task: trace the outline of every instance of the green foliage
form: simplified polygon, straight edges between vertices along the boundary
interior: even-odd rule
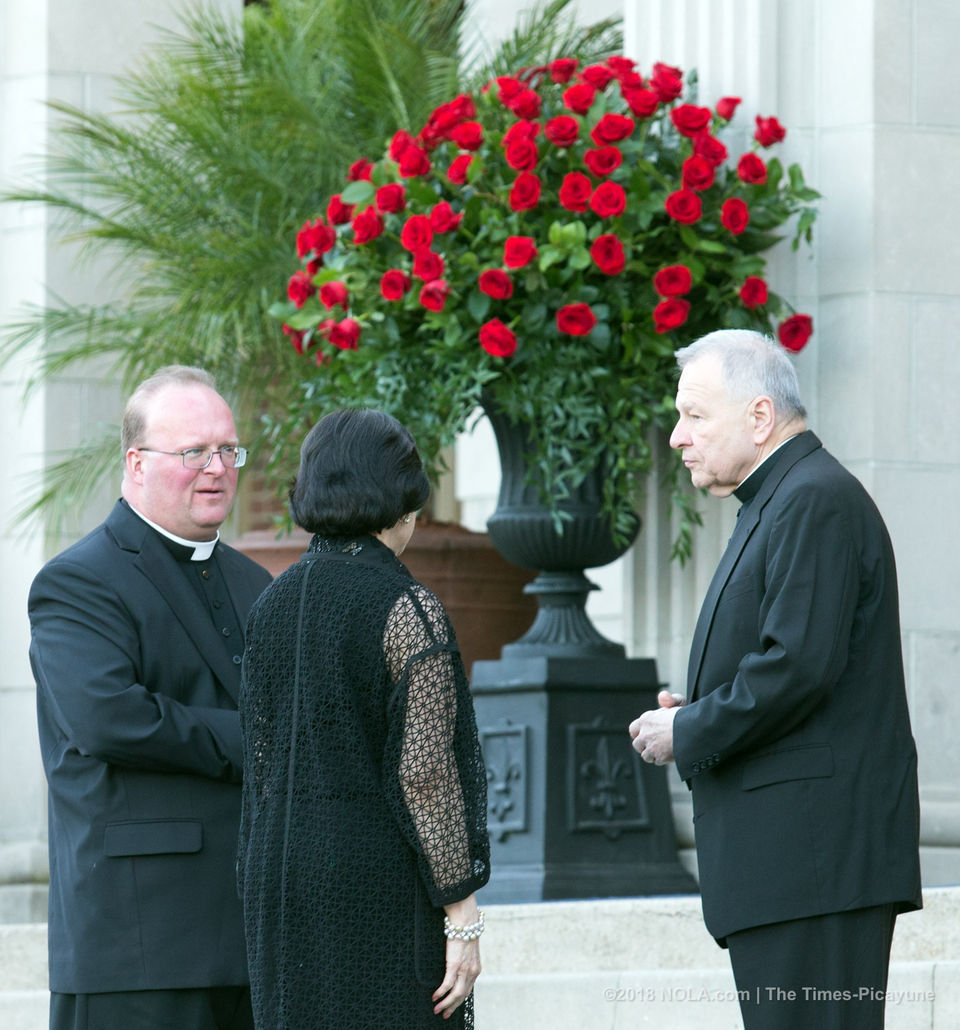
[[[461,0],[273,0],[267,5],[247,5],[240,23],[204,8],[187,15],[180,32],[167,35],[138,70],[117,83],[118,111],[104,116],[59,103],[53,150],[36,185],[9,192],[4,199],[44,204],[60,219],[65,237],[112,260],[115,301],[73,305],[54,299],[5,328],[0,360],[39,348],[35,383],[92,358],[129,387],[161,366],[172,362],[204,365],[237,401],[243,438],[281,484],[291,477],[304,424],[292,424],[285,436],[259,418],[264,411],[283,412],[310,387],[301,362],[266,312],[288,277],[295,229],[331,194],[358,153],[379,151],[397,124],[419,124],[441,98],[488,77],[503,57],[485,54],[477,41],[461,50],[465,9]],[[555,0],[529,14],[506,49],[533,62],[549,58],[559,37],[572,51],[590,55],[616,49],[621,41],[614,22],[576,30],[569,19],[570,0]],[[71,481],[70,460],[51,467],[51,477],[35,504],[56,520],[65,504],[80,505],[114,464],[109,449],[92,444],[83,457],[96,463]]]
[[[625,531],[636,496],[653,467],[650,434],[673,427],[674,349],[718,327],[752,328],[768,333],[790,309],[762,280],[765,252],[781,238],[774,231],[797,217],[796,238],[810,238],[818,193],[806,187],[798,165],[785,174],[777,158],[761,159],[757,140],[745,161],[729,163],[721,135],[737,103],[728,97],[719,113],[682,102],[680,77],[664,66],[642,84],[621,58],[585,68],[570,80],[551,81],[556,67],[528,69],[446,102],[420,124],[403,123],[378,161],[357,166],[334,194],[353,211],[318,206],[297,237],[303,267],[291,276],[287,301],[273,305],[302,359],[303,389],[272,425],[278,441],[337,406],[382,407],[410,427],[426,460],[435,463],[480,403],[494,406],[527,428],[534,452],[529,473],[555,508],[598,465],[604,469],[604,508],[615,530]],[[689,554],[691,522],[696,520],[678,462],[667,470],[680,521],[675,554]],[[809,336],[808,316],[790,316],[780,329],[784,344],[798,350]],[[506,254],[513,238],[533,240],[537,252],[517,265]],[[525,176],[540,192],[531,203],[513,194]],[[400,295],[380,288],[384,274],[404,277]],[[604,82],[578,106],[569,91]],[[430,238],[416,245],[406,234],[427,224]],[[564,192],[575,179],[586,193],[577,198]],[[586,325],[568,318],[589,307]],[[483,275],[500,277],[492,289]],[[739,223],[731,210],[749,212]]]

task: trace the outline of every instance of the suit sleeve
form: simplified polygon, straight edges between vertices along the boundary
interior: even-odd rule
[[[747,749],[753,750],[772,744],[804,721],[829,693],[845,667],[858,598],[860,576],[858,548],[843,508],[842,495],[813,483],[805,490],[796,491],[773,514],[754,595],[739,593],[718,605],[718,622],[722,605],[744,605],[743,620],[748,623],[756,611],[756,630],[749,626],[755,644],[741,657],[730,680],[720,683],[701,683],[699,699],[679,710],[674,723],[674,751],[678,771],[684,780]],[[715,624],[711,634],[724,632],[725,626]],[[726,639],[713,646],[737,646]]]
[[[55,730],[83,754],[111,764],[147,771],[191,774],[235,782],[242,780],[239,717],[236,710],[186,704],[163,692],[161,685],[138,682],[140,648],[139,631],[133,616],[113,587],[86,567],[61,560],[46,567],[33,582],[28,605],[31,624],[31,660],[38,691],[38,705],[46,706]],[[171,666],[180,660],[171,644]]]

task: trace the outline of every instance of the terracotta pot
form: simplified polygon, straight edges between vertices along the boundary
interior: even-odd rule
[[[534,620],[538,603],[522,589],[534,578],[535,573],[512,565],[495,549],[487,534],[473,532],[453,524],[427,523],[418,527],[401,558],[413,576],[436,593],[446,608],[454,627],[468,673],[474,661],[498,659],[503,646],[512,640]],[[300,558],[306,549],[311,536],[299,529],[279,538],[274,530],[252,530],[240,536],[232,545],[266,568],[274,577]]]

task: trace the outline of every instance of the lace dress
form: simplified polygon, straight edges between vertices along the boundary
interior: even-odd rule
[[[410,1030],[421,1027],[472,1027],[472,997],[447,1021],[433,1014],[432,994],[445,976],[444,904],[462,899],[488,881],[489,845],[485,824],[486,783],[470,695],[453,632],[439,599],[414,580],[390,550],[371,537],[353,541],[314,541],[300,562],[275,579],[255,605],[249,618],[240,709],[244,751],[243,807],[238,865],[257,1030]]]

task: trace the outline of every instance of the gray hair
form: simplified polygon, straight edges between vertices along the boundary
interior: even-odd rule
[[[216,382],[211,374],[202,368],[183,365],[170,365],[161,368],[139,384],[127,402],[123,416],[121,430],[121,443],[123,454],[140,443],[146,431],[146,409],[148,400],[162,390],[175,385],[202,385],[217,392]]]
[[[713,354],[719,358],[726,388],[732,399],[748,401],[759,395],[769,396],[778,415],[787,420],[806,418],[806,410],[800,399],[798,381],[795,369],[786,352],[776,341],[754,330],[726,329],[712,332],[676,351],[675,356],[681,372],[688,364],[701,357]]]

